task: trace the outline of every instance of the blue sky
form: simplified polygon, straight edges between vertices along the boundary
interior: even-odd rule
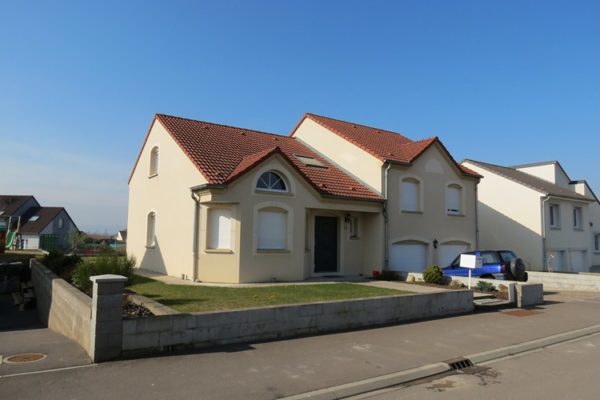
[[[595,191],[600,192],[599,75],[599,8],[597,0],[559,1],[544,0],[286,1],[0,1],[0,146],[1,154],[0,193],[33,194],[45,205],[65,205],[81,229],[111,233],[126,226],[128,176],[154,112],[159,112],[285,134],[289,132],[306,111],[398,131],[416,140],[438,135],[456,159],[471,158],[506,165],[558,159],[573,179],[587,179]]]

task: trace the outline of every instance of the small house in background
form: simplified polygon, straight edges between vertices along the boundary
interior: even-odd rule
[[[127,230],[125,229],[126,230],[121,230],[117,232],[117,233],[114,237],[117,242],[120,242],[125,243],[127,240]]]
[[[78,229],[71,217],[63,207],[44,207],[32,196],[0,195],[0,224],[4,226],[5,232],[0,239],[0,245],[4,245],[7,249],[46,250],[69,250],[69,231]]]

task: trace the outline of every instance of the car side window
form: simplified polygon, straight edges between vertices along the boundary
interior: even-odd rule
[[[504,263],[509,264],[513,259],[517,258],[515,254],[510,251],[503,251],[499,253]]]
[[[496,252],[481,252],[481,256],[483,259],[483,263],[486,264],[496,264],[500,263],[500,260]]]

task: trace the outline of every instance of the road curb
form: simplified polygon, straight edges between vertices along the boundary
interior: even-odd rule
[[[291,396],[283,398],[282,400],[301,400],[305,399],[318,400],[332,400],[344,398],[380,389],[439,374],[451,370],[447,363],[439,362],[412,369],[390,374],[367,379],[350,383]]]
[[[411,369],[354,382],[299,394],[282,398],[282,400],[336,400],[377,390],[440,374],[451,370],[450,366],[443,362],[439,362]],[[590,335],[600,333],[600,324],[584,328],[526,342],[466,356],[473,364],[481,363],[541,348]]]
[[[514,345],[504,347],[484,352],[474,354],[466,356],[473,364],[476,364],[489,361],[496,359],[538,349],[562,342],[586,336],[597,333],[600,333],[600,325],[594,325],[589,327],[550,336]]]

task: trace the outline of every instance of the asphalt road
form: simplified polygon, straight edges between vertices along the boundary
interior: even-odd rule
[[[582,400],[600,399],[600,334],[577,340],[559,344],[539,350],[493,361],[484,365],[470,368],[461,373],[456,373],[420,383],[415,385],[385,390],[353,397],[352,400],[379,400],[442,399],[446,400],[459,399],[525,399],[529,400],[542,399],[546,400],[557,399]]]

